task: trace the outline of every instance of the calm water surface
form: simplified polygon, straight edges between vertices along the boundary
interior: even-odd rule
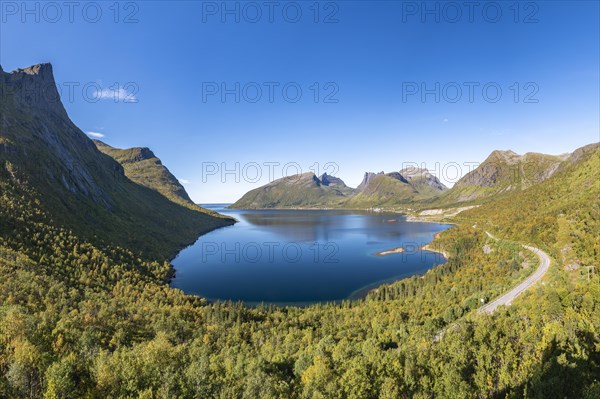
[[[396,214],[335,210],[238,210],[226,209],[226,204],[204,206],[235,218],[240,222],[232,226],[219,229],[200,237],[195,244],[183,250],[173,262],[177,274],[171,285],[190,294],[196,294],[214,300],[226,300],[243,301],[249,303],[303,304],[341,300],[360,296],[370,288],[383,283],[422,273],[445,260],[440,254],[416,249],[431,241],[436,233],[452,226],[443,224],[406,222],[403,216]],[[403,246],[406,252],[382,256],[376,253]]]

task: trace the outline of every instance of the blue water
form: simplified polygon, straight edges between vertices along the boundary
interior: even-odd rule
[[[234,300],[248,303],[305,304],[319,302],[337,301],[361,296],[370,287],[424,272],[435,265],[446,262],[442,255],[416,249],[431,241],[436,233],[448,229],[450,225],[429,223],[407,222],[402,215],[338,210],[238,210],[226,209],[226,204],[214,204],[205,207],[236,218],[239,222],[232,226],[219,229],[200,237],[195,244],[183,250],[173,262],[177,274],[171,285],[190,294],[197,294],[212,300]],[[382,256],[375,253],[403,246],[407,252]]]

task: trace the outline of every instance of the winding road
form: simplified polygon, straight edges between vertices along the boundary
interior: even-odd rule
[[[540,264],[536,271],[512,289],[489,303],[477,309],[479,313],[493,313],[497,307],[503,305],[510,305],[515,298],[542,278],[549,268],[550,264],[550,257],[543,251],[537,248],[527,245],[523,245],[521,246],[535,253],[540,260]],[[485,233],[494,240],[499,240],[488,232]]]

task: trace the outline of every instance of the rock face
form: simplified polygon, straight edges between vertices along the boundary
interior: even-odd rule
[[[564,158],[569,164],[574,164],[578,162],[583,158],[587,156],[591,153],[598,151],[600,148],[600,143],[593,143],[579,148],[574,151],[574,152],[570,154],[566,154]]]
[[[497,151],[492,152],[485,161],[474,170],[462,177],[447,194],[447,201],[459,202],[488,197],[517,190],[522,190],[546,180],[558,171],[564,161],[564,157],[535,153],[527,153],[521,156],[512,151]]]
[[[13,148],[12,157],[19,157],[20,162],[27,165],[28,173],[62,186],[73,194],[80,194],[109,209],[113,207],[114,202],[107,190],[99,185],[98,181],[111,179],[122,173],[122,168],[117,164],[107,159],[98,152],[93,144],[69,119],[60,99],[50,64],[41,64],[7,73],[3,71],[0,81],[0,92],[4,111],[2,117],[2,131],[3,141]],[[31,164],[32,159],[36,159],[40,162],[36,165]]]
[[[365,172],[364,176],[362,181],[356,189],[358,192],[362,192],[367,186],[373,178],[374,178],[378,175],[382,175],[385,173],[383,172],[376,173],[370,172]]]
[[[343,181],[342,179],[329,175],[327,173],[323,173],[325,174],[321,175],[320,180],[324,186],[330,186],[347,187]]]
[[[399,172],[407,181],[410,184],[418,190],[422,191],[431,189],[437,193],[444,191],[448,189],[437,177],[430,173],[427,169],[419,168],[405,168]]]
[[[3,89],[3,95],[10,92],[11,99],[19,108],[37,112],[47,113],[51,113],[63,118],[68,118],[66,111],[62,104],[56,85],[51,64],[47,63],[36,65],[6,73],[0,67],[0,71]]]
[[[346,196],[350,196],[354,194],[355,190],[347,186],[343,180],[337,177],[325,173],[318,179],[322,185],[328,187],[332,188],[336,190],[336,197],[340,193]]]
[[[386,176],[388,176],[401,182],[407,184],[409,184],[409,181],[399,172],[391,172],[386,174]]]
[[[231,224],[232,220],[190,204],[183,206],[162,193],[157,186],[135,182],[126,176],[124,165],[99,151],[94,143],[70,120],[60,99],[50,64],[42,64],[10,72],[0,72],[0,178],[8,184],[17,185],[38,194],[48,214],[83,237],[109,241],[136,249],[158,247],[166,243],[171,248],[194,240],[198,234],[222,225]],[[153,175],[161,164],[148,149],[135,149],[130,159],[131,165],[143,166],[137,172]],[[182,187],[178,198],[189,200]],[[141,229],[143,233],[131,234]]]

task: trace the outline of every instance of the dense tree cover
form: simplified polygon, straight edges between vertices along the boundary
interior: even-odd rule
[[[370,293],[368,298],[381,300],[414,298],[418,296],[426,303],[420,305],[437,312],[444,310],[448,303],[456,303],[456,307],[447,311],[456,311],[459,318],[465,312],[476,308],[505,291],[506,287],[522,280],[537,267],[537,260],[534,255],[517,244],[505,241],[493,241],[479,229],[462,225],[448,231],[438,236],[432,249],[442,251],[449,257],[449,261],[429,271],[422,276],[415,276],[396,283],[381,286]],[[427,252],[423,252],[423,256],[431,256]],[[423,292],[429,288],[430,292]]]
[[[472,220],[477,220],[499,232],[503,236],[526,242],[542,243],[547,251],[562,263],[573,267],[584,266],[599,266],[600,252],[600,151],[597,146],[596,149],[583,154],[577,163],[569,165],[551,179],[543,183],[531,187],[519,195],[499,198],[493,205],[494,211],[490,213],[490,206],[477,208],[466,212],[462,217]]]
[[[487,239],[482,228],[465,223],[441,234],[438,241],[451,260],[423,275],[378,288],[366,300],[309,306],[305,308],[265,306],[249,308],[233,303],[212,303],[167,287],[169,265],[111,244],[87,242],[71,231],[59,228],[42,209],[40,197],[13,179],[0,179],[0,398],[107,398],[130,397],[153,398],[483,398],[546,398],[550,397],[593,398],[600,397],[600,276],[566,268],[554,262],[548,277],[508,308],[502,308],[493,315],[480,315],[473,311],[481,299],[490,299],[536,268],[533,258],[517,245]],[[510,231],[498,218],[494,233]],[[568,213],[580,227],[579,213]]]

